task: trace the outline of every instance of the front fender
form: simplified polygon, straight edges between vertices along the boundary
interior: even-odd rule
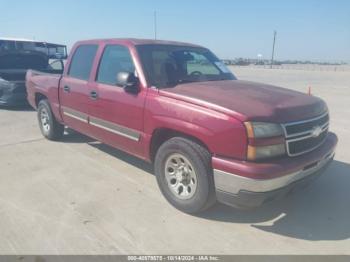
[[[151,136],[156,129],[161,128],[165,128],[180,132],[196,138],[204,143],[210,151],[212,155],[222,156],[239,159],[245,159],[246,153],[246,146],[247,140],[245,128],[242,122],[232,117],[217,111],[167,97],[159,96],[155,96],[147,100],[145,111],[145,132]]]

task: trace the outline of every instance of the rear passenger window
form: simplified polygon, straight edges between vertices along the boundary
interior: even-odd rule
[[[98,46],[96,45],[80,45],[76,50],[73,56],[69,70],[68,75],[74,78],[77,78],[83,80],[88,80],[90,75],[93,63],[97,50]]]
[[[124,46],[116,45],[107,45],[102,56],[100,63],[96,80],[97,82],[112,85],[116,85],[117,74],[120,72],[134,72],[135,68],[128,48]]]

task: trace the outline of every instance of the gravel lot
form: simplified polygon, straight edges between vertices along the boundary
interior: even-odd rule
[[[325,99],[329,106],[332,120],[331,129],[337,133],[340,140],[335,161],[324,175],[311,186],[288,197],[252,211],[238,211],[222,205],[218,205],[200,216],[191,216],[177,211],[168,204],[159,191],[150,165],[142,161],[74,132],[69,132],[62,142],[50,142],[42,138],[37,124],[35,112],[29,109],[0,109],[0,214],[0,254],[183,254],[187,253],[210,254],[350,254],[350,123],[350,72],[254,69],[247,67],[232,67],[232,71],[241,79],[269,83],[306,92],[311,85],[312,93]]]

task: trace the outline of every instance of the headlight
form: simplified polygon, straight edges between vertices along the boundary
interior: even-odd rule
[[[244,122],[247,131],[247,135],[249,139],[247,154],[247,159],[252,161],[264,159],[271,158],[283,155],[285,155],[286,151],[285,146],[283,135],[283,130],[281,124],[258,122]],[[253,142],[262,139],[267,141],[261,145],[255,143]],[[271,145],[267,143],[269,139],[273,139],[275,141],[271,141]],[[278,139],[279,136],[282,142],[276,142],[276,138]]]
[[[285,146],[285,144],[275,144],[277,145],[259,146],[254,146],[248,145],[247,159],[252,161],[275,157],[283,155],[286,153]]]
[[[274,137],[283,135],[283,130],[280,124],[271,123],[257,122],[245,122],[246,130],[247,128],[247,133],[249,138],[263,138]]]

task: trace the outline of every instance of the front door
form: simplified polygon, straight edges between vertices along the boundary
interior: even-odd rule
[[[90,112],[90,124],[95,137],[101,141],[109,144],[135,155],[143,156],[142,136],[143,132],[143,112],[146,93],[145,89],[141,88],[139,93],[135,94],[126,92],[123,88],[116,86],[116,77],[118,72],[131,72],[136,73],[134,63],[127,46],[113,44],[113,45],[105,45],[96,74],[95,80],[92,84],[92,89],[97,91],[97,98],[91,103]]]

